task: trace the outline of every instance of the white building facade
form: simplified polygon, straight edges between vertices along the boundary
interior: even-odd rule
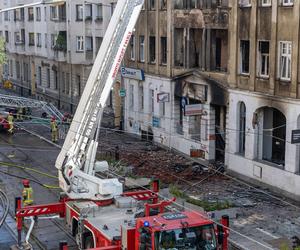
[[[92,3],[82,0],[67,0],[63,3],[54,5],[39,5],[32,7],[22,8],[12,11],[4,12],[1,16],[1,31],[7,42],[8,62],[4,67],[3,78],[10,80],[13,84],[14,88],[21,96],[35,96],[39,99],[51,102],[61,109],[73,112],[82,92],[103,37],[113,12],[116,0],[100,0]],[[26,0],[16,0],[8,1],[4,0],[2,4],[2,8],[6,8],[24,4],[32,3],[32,1]]]

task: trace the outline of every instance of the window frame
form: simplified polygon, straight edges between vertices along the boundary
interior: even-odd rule
[[[257,65],[258,67],[257,72],[259,77],[264,78],[269,78],[270,72],[270,41],[265,40],[262,40],[258,41],[258,51],[257,56],[258,54],[257,61],[258,61]],[[269,45],[269,49],[268,47],[269,52],[267,53],[262,53],[260,49],[260,44],[264,42],[267,42]],[[267,66],[267,72],[268,74],[263,73],[262,70],[262,61],[263,63],[262,57],[266,57],[268,59],[264,61]]]
[[[291,81],[292,75],[292,45],[293,45],[291,41],[279,41],[279,45],[278,47],[279,51],[278,56],[278,75],[280,80],[287,81]],[[287,71],[284,75],[283,77],[283,69],[282,60],[284,56],[287,60],[286,63],[287,63],[286,67]],[[286,53],[283,53],[283,49],[282,45],[286,45]],[[289,74],[291,76],[289,77],[285,77]],[[290,50],[290,54],[289,52]],[[289,72],[288,71],[289,69]]]
[[[34,32],[30,32],[28,33],[28,37],[29,41],[28,39],[28,45],[31,46],[35,46],[35,33]]]
[[[264,7],[268,7],[272,6],[272,0],[261,0],[261,6]]]
[[[140,62],[144,63],[145,61],[145,37],[144,35],[140,35],[139,38],[139,62]]]
[[[29,7],[27,11],[28,15],[28,21],[34,21],[34,8],[33,7]]]
[[[240,64],[239,62],[240,66],[240,74],[245,75],[249,75],[250,73],[250,40],[240,40]],[[243,49],[244,47],[242,46],[242,42],[248,42],[249,46],[248,51],[248,71],[244,71],[244,64],[243,62],[244,58],[243,54],[244,56]]]
[[[289,7],[293,6],[294,4],[294,0],[282,0],[282,4],[281,2],[282,6]]]
[[[131,37],[129,47],[130,45],[130,59],[131,61],[135,61],[136,59],[136,53],[135,48],[136,50],[136,36],[133,34]]]
[[[76,52],[84,52],[85,47],[84,46],[84,37],[82,36],[76,36]],[[80,42],[80,46],[79,44]]]
[[[82,4],[76,4],[75,9],[76,7],[76,21],[83,21],[83,19],[84,9]]]

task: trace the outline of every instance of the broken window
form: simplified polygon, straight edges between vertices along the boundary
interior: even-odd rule
[[[144,36],[140,36],[139,39],[139,58],[140,62],[144,62],[145,60],[144,54],[146,53],[144,53],[145,45],[144,40]]]
[[[28,21],[33,21],[34,19],[34,11],[33,7],[29,7],[31,8],[28,8]]]
[[[249,72],[249,56],[250,44],[249,40],[241,40],[240,44],[241,62],[241,73],[245,73],[248,74]]]
[[[161,63],[162,65],[166,65],[167,63],[167,37],[161,37]]]
[[[151,63],[155,63],[156,59],[156,38],[154,36],[150,36],[149,39],[149,62]]]
[[[83,5],[76,5],[76,21],[82,21],[83,19]]]
[[[173,0],[174,4],[174,9],[188,9],[197,8],[198,6],[198,0]]]
[[[279,57],[279,73],[280,79],[285,80],[291,80],[291,59],[292,47],[292,43],[290,42],[280,42]]]
[[[93,51],[93,37],[89,36],[86,36],[85,44],[86,46],[86,51]]]
[[[175,28],[174,31],[174,65],[177,66],[183,66],[184,62],[184,29],[180,28]]]
[[[259,41],[259,47],[258,60],[259,72],[259,76],[264,77],[268,77],[269,75],[269,42],[267,41]]]
[[[156,0],[148,0],[149,11],[150,10],[155,10],[155,8]]]
[[[167,8],[167,0],[160,0],[160,9],[162,10],[166,10]]]
[[[238,135],[239,141],[238,148],[238,152],[243,155],[245,154],[245,148],[246,128],[246,107],[244,103],[245,102],[241,102],[239,106],[239,126]]]
[[[239,0],[239,3],[240,7],[246,7],[251,6],[251,0]]]
[[[35,44],[35,34],[31,32],[30,34],[29,32],[29,46],[34,46]]]
[[[284,166],[285,164],[285,155],[286,133],[286,119],[283,113],[274,108],[266,107],[262,109],[263,118],[262,137],[263,142],[262,159],[279,165]]]
[[[85,4],[85,20],[92,20],[92,4]]]

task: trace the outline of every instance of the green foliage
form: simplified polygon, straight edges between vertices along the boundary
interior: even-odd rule
[[[4,65],[2,64],[6,63],[7,59],[6,52],[5,44],[6,45],[5,39],[2,37],[0,37],[0,65]]]
[[[54,45],[54,49],[62,51],[66,51],[67,49],[67,44],[66,37],[64,35],[60,34],[57,37],[55,47]]]
[[[220,202],[221,201],[213,202],[203,200],[195,199],[190,197],[179,189],[177,186],[171,184],[170,186],[169,184],[169,192],[174,196],[178,198],[181,198],[186,200],[186,202],[202,207],[205,211],[213,211],[225,209],[232,207],[234,206],[228,201],[224,201]]]

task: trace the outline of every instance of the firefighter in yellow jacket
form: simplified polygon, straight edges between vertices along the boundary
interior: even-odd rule
[[[24,206],[28,206],[33,205],[33,190],[31,186],[30,188],[30,181],[26,179],[25,179],[21,182],[23,182],[23,186],[24,186],[22,193],[23,200],[23,204]]]
[[[57,142],[58,140],[58,128],[55,117],[52,117],[51,120],[50,126],[51,130],[51,134],[52,142]]]
[[[7,119],[9,126],[8,132],[12,134],[14,133],[14,118],[12,113],[10,112],[7,118]]]

